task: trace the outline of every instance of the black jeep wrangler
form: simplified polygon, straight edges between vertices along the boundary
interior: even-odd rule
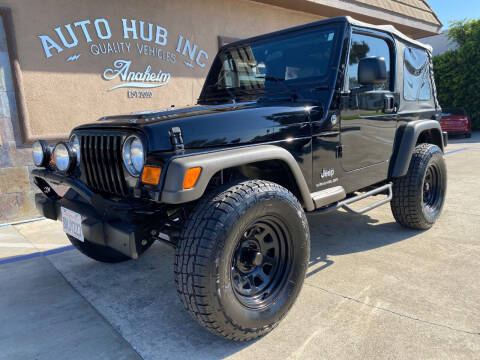
[[[54,146],[38,140],[33,147],[34,169],[31,174],[41,191],[36,198],[37,208],[47,218],[63,221],[63,227],[73,245],[84,254],[98,261],[114,263],[138,258],[157,239],[175,247],[175,279],[179,296],[185,307],[199,323],[214,333],[233,340],[249,340],[270,332],[291,308],[302,286],[309,261],[309,229],[305,212],[326,212],[341,208],[354,213],[363,213],[389,201],[397,223],[414,229],[428,229],[436,222],[444,203],[447,181],[443,152],[446,140],[439,123],[441,109],[437,101],[430,48],[407,37],[390,26],[373,26],[342,16],[232,43],[222,48],[214,60],[196,107],[109,117],[74,129],[68,142],[59,142]],[[379,193],[385,196],[363,209],[350,207],[353,202]],[[61,198],[50,184],[66,184],[70,189]]]

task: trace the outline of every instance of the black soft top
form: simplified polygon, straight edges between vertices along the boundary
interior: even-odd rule
[[[261,40],[295,31],[304,30],[322,25],[334,23],[347,23],[359,27],[382,31],[388,33],[402,42],[411,44],[424,49],[431,53],[433,48],[429,45],[422,43],[411,38],[401,32],[392,25],[375,25],[356,20],[349,16],[341,16],[326,19],[301,25],[265,34],[249,38],[244,39],[225,45],[226,47],[235,46],[245,43]]]

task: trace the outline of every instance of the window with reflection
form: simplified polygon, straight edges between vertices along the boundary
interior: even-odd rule
[[[337,28],[330,28],[299,34],[289,34],[285,36],[228,48],[218,54],[206,82],[207,92],[212,93],[225,91],[230,92],[245,90],[267,89],[271,87],[281,87],[289,84],[307,81],[325,81],[328,76],[332,60],[332,55],[337,45]]]
[[[427,101],[431,99],[431,87],[430,82],[429,61],[427,52],[425,50],[411,47],[405,48],[404,57],[404,99],[410,101]]]
[[[368,57],[383,57],[385,60],[387,72],[387,82],[382,84],[374,85],[375,90],[391,90],[390,75],[390,48],[387,42],[383,39],[366,35],[354,33],[351,40],[351,47],[350,51],[347,76],[350,89],[358,88],[360,86],[358,80],[358,65],[361,59]]]

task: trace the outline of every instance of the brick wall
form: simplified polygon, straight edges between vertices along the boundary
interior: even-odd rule
[[[0,17],[0,224],[3,223],[33,218],[39,216],[35,208],[34,199],[35,188],[31,181],[29,174],[29,170],[33,164],[31,158],[31,148],[23,145],[18,121],[13,81],[7,46],[4,25]]]

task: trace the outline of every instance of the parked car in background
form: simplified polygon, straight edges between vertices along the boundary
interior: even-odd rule
[[[450,135],[465,135],[466,138],[470,138],[472,129],[471,121],[465,110],[461,108],[445,108],[442,113],[441,120],[441,125],[442,131],[446,132]]]

